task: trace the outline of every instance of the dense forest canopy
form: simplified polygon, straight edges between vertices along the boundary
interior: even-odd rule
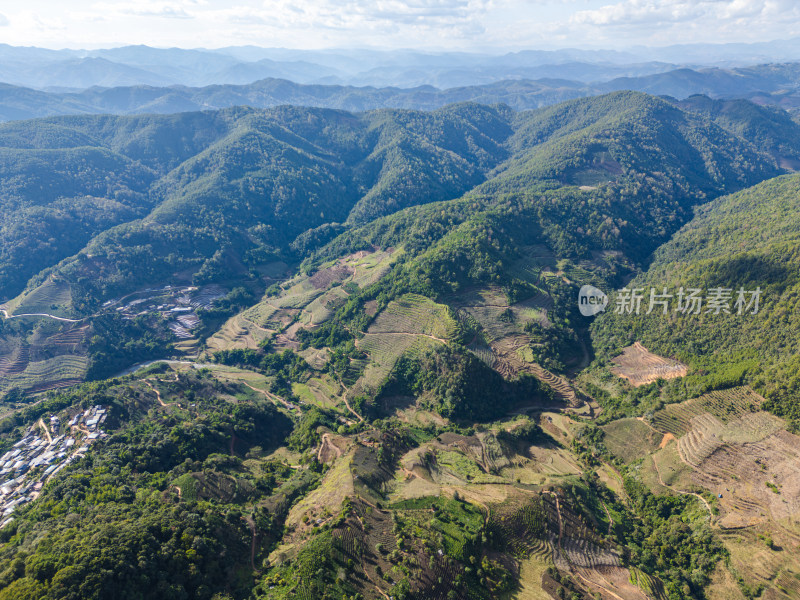
[[[95,311],[98,301],[149,284],[168,282],[177,272],[197,272],[221,250],[243,275],[256,264],[259,256],[307,252],[343,230],[341,224],[360,225],[415,205],[466,197],[484,207],[516,197],[532,203],[538,189],[556,187],[568,201],[547,200],[535,220],[560,252],[625,246],[640,261],[689,218],[691,206],[719,194],[739,189],[780,173],[789,159],[799,154],[779,112],[749,104],[747,110],[726,110],[724,119],[694,108],[688,112],[669,102],[629,91],[576,101],[518,114],[502,106],[452,105],[433,112],[386,110],[356,114],[330,110],[284,107],[263,111],[242,108],[164,116],[110,117],[63,117],[0,126],[4,177],[0,296],[9,299],[38,280],[36,274],[65,260],[57,271],[72,284],[78,313]]]

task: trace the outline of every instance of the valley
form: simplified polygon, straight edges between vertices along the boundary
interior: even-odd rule
[[[529,111],[465,103],[430,111],[386,110],[353,113],[291,106],[128,117],[71,116],[0,125],[0,160],[14,175],[0,181],[7,222],[0,230],[0,290],[5,300],[0,327],[0,444],[9,500],[0,527],[0,599],[67,597],[105,598],[107,589],[124,590],[124,598],[283,599],[569,599],[642,600],[800,597],[798,507],[800,454],[796,400],[798,178],[790,167],[800,155],[800,126],[777,110],[731,101],[680,101],[624,91]],[[761,288],[764,314],[623,314],[612,307],[591,319],[578,312],[578,290],[586,284],[611,292],[627,286]],[[60,184],[50,181],[41,159],[57,154]],[[77,216],[62,210],[64,203],[83,210],[73,236],[60,235]],[[28,235],[36,211],[52,213],[55,219]]]

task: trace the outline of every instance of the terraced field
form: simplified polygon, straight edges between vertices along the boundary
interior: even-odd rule
[[[403,355],[414,357],[419,356],[427,350],[434,347],[440,343],[428,337],[411,334],[371,334],[358,341],[358,348],[368,353],[370,357],[370,363],[367,367],[362,380],[363,389],[376,387],[386,378],[397,361]]]
[[[348,293],[342,288],[337,286],[319,296],[304,307],[300,320],[304,326],[311,327],[318,325],[328,320],[334,313],[339,308],[343,305],[348,297]]]
[[[44,283],[33,289],[24,293],[7,303],[6,308],[10,315],[18,314],[51,314],[56,316],[68,318],[72,316],[72,299],[69,285],[64,282],[57,282],[48,278]]]
[[[54,347],[58,347],[67,350],[74,350],[80,345],[85,343],[89,328],[88,324],[80,326],[73,326],[65,327],[57,333],[45,338],[40,342],[35,335],[32,339],[32,344],[40,344]]]
[[[724,442],[718,434],[726,426],[718,419],[707,412],[692,418],[690,431],[678,440],[678,451],[682,460],[691,466],[696,467],[716,450],[722,446]]]
[[[24,341],[17,339],[5,341],[2,355],[0,355],[0,377],[9,377],[23,372],[29,363],[30,355],[30,346]]]
[[[622,566],[622,559],[617,551],[603,542],[583,520],[577,513],[573,512],[567,504],[562,502],[556,493],[549,493],[542,496],[548,509],[550,526],[549,531],[549,539],[554,549],[553,562],[561,571],[569,573],[597,597],[609,600],[649,600],[648,595],[639,587],[631,582],[632,578],[630,571]],[[658,589],[658,582],[647,580],[648,587]]]
[[[89,364],[87,356],[71,355],[67,354],[44,360],[27,363],[24,369],[18,372],[7,374],[0,379],[0,395],[15,387],[32,392],[38,392],[72,385],[82,382]]]
[[[523,328],[528,321],[537,321],[546,327],[550,324],[546,312],[552,308],[552,300],[547,294],[541,293],[520,302],[510,305],[504,292],[498,286],[472,288],[442,299],[455,309],[459,319],[479,330],[479,334],[466,347],[505,378],[513,378],[522,373],[529,373],[541,380],[552,388],[559,399],[572,408],[585,404],[568,380],[552,373],[535,363],[530,349],[531,339]]]
[[[625,348],[620,356],[613,359],[615,366],[610,371],[622,378],[626,379],[635,387],[651,383],[659,379],[671,379],[684,376],[688,373],[688,367],[676,360],[661,357],[648,351],[641,343],[636,342],[631,346]]]
[[[722,496],[719,500],[721,511],[720,524],[724,527],[738,527],[796,519],[800,512],[800,438],[782,429],[756,442],[740,443],[726,443],[699,463],[691,477],[694,483]]]
[[[600,428],[604,431],[604,443],[610,452],[625,462],[631,462],[657,450],[663,438],[663,434],[656,431],[643,421],[633,418],[617,420]]]
[[[376,318],[362,338],[357,341],[357,347],[370,355],[370,364],[365,372],[361,383],[364,388],[369,388],[379,385],[389,373],[401,355],[408,354],[415,356],[434,346],[446,343],[456,332],[456,322],[450,317],[447,307],[422,296],[409,294],[389,304]]]
[[[511,552],[521,558],[535,558],[547,563],[551,563],[553,554],[553,547],[548,534],[550,526],[547,511],[542,508],[538,495],[528,495],[516,490],[503,504],[489,505],[488,528],[499,539],[507,543]]]
[[[32,317],[31,329],[26,333],[10,334],[0,340],[0,394],[13,388],[35,392],[79,383],[86,373],[88,362],[86,348],[87,340],[90,330],[88,325],[75,323],[66,323],[53,320]]]
[[[412,294],[407,294],[399,299],[391,302],[376,318],[368,329],[367,335],[398,333],[425,336],[440,341],[445,342],[455,334],[456,326],[445,305],[438,304],[423,296]]]
[[[269,322],[278,310],[275,306],[266,302],[261,302],[240,313],[242,319],[262,328]]]
[[[677,444],[673,441],[663,448],[645,459],[642,464],[641,474],[643,482],[653,490],[662,493],[668,493],[668,489],[679,490],[685,490],[693,486],[691,476],[693,469],[682,460],[677,448]]]
[[[275,349],[297,348],[295,335],[298,329],[315,327],[326,321],[346,300],[352,292],[377,280],[389,270],[398,253],[393,251],[382,251],[370,252],[362,251],[325,265],[313,274],[298,274],[280,284],[280,292],[274,296],[267,297],[261,302],[232,317],[212,336],[207,340],[207,346],[211,351],[236,348],[257,348],[264,339],[273,337]]]
[[[795,599],[800,598],[800,570],[795,559],[800,546],[795,524],[793,528],[779,527],[774,530],[774,548],[767,547],[763,540],[758,538],[759,531],[755,529],[741,529],[719,533],[723,543],[730,553],[730,570],[742,578],[745,583],[753,589],[762,586],[765,590],[761,597],[773,600],[790,598]],[[730,583],[725,581],[725,574],[721,573],[717,581],[718,596],[711,591],[709,599],[732,600],[745,596],[730,593]]]
[[[710,492],[715,498],[700,501],[710,513],[712,525],[730,553],[730,561],[719,566],[707,595],[708,599],[723,600],[744,599],[737,577],[752,589],[763,588],[762,598],[800,598],[800,575],[795,558],[800,550],[800,530],[797,525],[800,514],[800,437],[787,432],[782,420],[759,409],[764,399],[746,386],[732,389],[712,392],[680,404],[670,405],[655,414],[651,423],[658,432],[645,444],[646,429],[630,420],[622,420],[603,427],[607,447],[627,460],[635,460],[637,455],[645,457],[638,471],[640,479],[656,493],[683,493]],[[652,599],[660,596],[644,582],[640,585]],[[769,544],[759,535],[769,531]],[[659,434],[664,436],[660,444],[653,449]]]
[[[476,337],[467,347],[470,351],[489,367],[493,366],[496,359],[490,346]]]
[[[293,392],[300,398],[301,402],[310,405],[316,405],[325,408],[332,408],[342,404],[342,396],[344,392],[341,385],[331,379],[327,374],[321,377],[315,377],[304,383],[297,383],[293,384]]]
[[[652,426],[678,441],[653,454],[657,474],[652,479],[642,473],[649,486],[665,484],[679,490],[695,488],[708,490],[716,496],[719,509],[718,525],[724,528],[750,527],[796,519],[800,513],[800,438],[786,431],[784,421],[759,409],[764,399],[746,386],[722,391],[716,391],[682,403],[668,406],[654,415]]]
[[[212,307],[214,301],[225,296],[226,290],[218,285],[212,284],[204,287],[191,299],[190,306],[195,309],[208,309]]]
[[[487,342],[497,341],[507,336],[525,333],[523,327],[526,322],[535,320],[548,325],[546,311],[552,308],[552,299],[544,293],[540,293],[529,299],[510,305],[504,292],[498,287],[493,286],[484,288],[471,288],[456,295],[444,297],[443,301],[472,318],[480,327]]]
[[[261,327],[254,322],[248,319],[245,312],[234,316],[225,323],[220,330],[207,340],[206,345],[211,351],[234,348],[249,348],[254,349],[258,348],[261,341],[270,335],[269,331]]]
[[[730,570],[727,566],[720,564],[713,573],[711,583],[707,589],[706,593],[708,600],[747,600]]]
[[[584,404],[569,381],[564,377],[551,373],[536,363],[527,361],[526,351],[529,347],[530,339],[526,334],[518,334],[505,337],[489,344],[495,359],[491,366],[506,378],[513,378],[522,373],[528,373],[538,378],[550,387],[555,393],[556,397],[570,407],[578,407]]]
[[[560,478],[580,474],[583,469],[576,459],[568,452],[556,447],[550,447],[545,446],[537,448],[531,452],[533,459],[538,463],[535,465],[530,465],[528,469],[534,469],[549,477]]]
[[[653,426],[665,433],[669,432],[678,437],[687,433],[692,427],[690,421],[695,417],[704,413],[712,415],[724,422],[741,417],[743,414],[757,410],[764,399],[749,388],[745,387],[739,387],[726,390],[712,392],[691,400],[677,404],[672,404],[655,414],[653,420]]]
[[[379,250],[371,252],[363,251],[358,252],[348,258],[348,263],[353,269],[352,281],[362,289],[376,282],[390,270],[393,263],[402,254],[402,250],[389,248],[384,250]]]

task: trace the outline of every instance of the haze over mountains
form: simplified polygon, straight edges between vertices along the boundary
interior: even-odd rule
[[[737,45],[723,62],[720,47],[709,45],[660,49],[638,49],[636,53],[578,50],[526,51],[498,56],[460,53],[432,54],[409,51],[301,51],[244,47],[207,50],[161,49],[138,46],[92,51],[54,50],[0,46],[0,121],[68,114],[121,114],[170,113],[225,108],[241,105],[264,108],[287,104],[359,111],[381,108],[435,109],[456,102],[504,103],[517,110],[537,108],[574,98],[627,89],[680,98],[700,93],[715,98],[749,98],[760,104],[774,104],[791,111],[799,107],[800,65],[786,61],[800,56],[796,41],[777,44]],[[674,60],[654,60],[663,56]]]
[[[710,66],[731,67],[790,61],[800,57],[799,39],[757,44],[702,44],[653,48],[639,47],[626,51],[574,49],[536,50],[492,54],[403,50],[390,51],[370,49],[298,50],[247,46],[212,49],[153,48],[144,45],[92,50],[56,50],[0,44],[0,82],[37,89],[79,90],[94,86],[111,87],[140,85],[161,86],[181,85],[198,87],[215,84],[247,84],[264,78],[280,78],[302,83],[372,86],[412,87],[426,85],[444,88],[484,84],[509,79],[559,78],[585,82],[604,81],[623,76],[639,76],[668,71],[676,68]]]
[[[97,50],[51,50],[0,45],[0,81],[38,89],[56,88],[78,90],[93,86],[107,87],[137,85],[168,86],[173,85],[202,86],[214,84],[244,84],[269,77],[289,79],[301,83],[411,87],[421,85],[444,87],[488,83],[503,79],[535,78],[561,76],[584,81],[653,73],[669,69],[674,65],[654,60],[645,60],[635,54],[610,51],[563,50],[553,51],[526,51],[501,55],[462,53],[428,53],[419,51],[337,50],[315,51],[242,47],[223,48],[217,50],[172,48],[168,49],[134,46]]]

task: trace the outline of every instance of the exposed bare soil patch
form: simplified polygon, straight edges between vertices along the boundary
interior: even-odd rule
[[[652,353],[639,342],[635,342],[632,346],[625,348],[622,354],[612,360],[616,366],[611,369],[612,373],[627,380],[635,387],[654,382],[659,379],[671,379],[685,376],[688,372],[688,366],[676,360],[662,357]]]

